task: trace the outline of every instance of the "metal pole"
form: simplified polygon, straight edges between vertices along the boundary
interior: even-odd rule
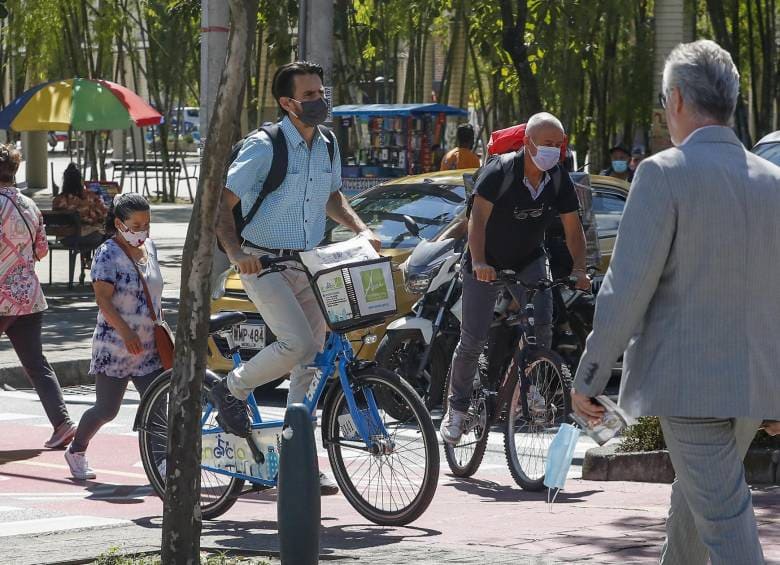
[[[284,424],[278,476],[277,517],[281,561],[282,565],[314,565],[318,563],[321,516],[321,506],[318,463],[311,416],[307,408],[302,404],[292,404],[287,408]]]

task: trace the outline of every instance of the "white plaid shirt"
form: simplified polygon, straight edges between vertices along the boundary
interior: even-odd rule
[[[288,147],[288,167],[285,179],[276,190],[266,197],[253,219],[243,230],[242,238],[261,247],[308,250],[318,245],[324,237],[327,201],[330,195],[341,188],[340,152],[336,142],[332,165],[327,148],[327,139],[321,134],[316,132],[310,149],[289,118],[285,117],[280,124]],[[265,133],[260,132],[246,140],[237,158],[231,165],[228,172],[226,186],[241,199],[242,213],[248,214],[257,197],[270,170],[273,153],[272,142]]]

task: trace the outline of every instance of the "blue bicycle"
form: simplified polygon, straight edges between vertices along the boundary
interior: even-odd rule
[[[336,331],[330,322],[331,330],[322,351],[312,364],[317,370],[304,401],[314,419],[319,401],[326,389],[321,418],[322,439],[335,479],[351,505],[368,520],[380,525],[405,525],[419,517],[429,505],[437,487],[440,463],[435,429],[425,405],[409,384],[395,373],[357,359],[345,331]],[[202,453],[200,502],[203,518],[212,519],[226,513],[241,495],[276,486],[283,420],[263,420],[255,398],[250,394],[248,406],[252,422],[252,433],[246,440],[227,433],[217,423],[215,410],[208,399],[208,392],[220,378],[208,370],[204,379],[202,402]],[[170,394],[170,370],[159,376],[142,397],[134,428],[139,434],[139,445],[144,469],[157,496],[164,497],[168,431],[167,418]],[[246,319],[240,311],[212,315],[209,332],[228,339],[235,367],[242,363],[234,338],[232,329]],[[278,272],[288,268],[289,257],[271,258],[263,257],[264,272]],[[377,324],[377,318],[362,321],[362,327]],[[349,273],[344,273],[350,286]]]

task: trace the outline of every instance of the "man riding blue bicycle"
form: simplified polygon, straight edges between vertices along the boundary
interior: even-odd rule
[[[577,278],[576,288],[590,290],[590,282],[586,273],[586,241],[578,213],[579,203],[572,181],[560,163],[561,148],[565,139],[564,127],[557,118],[547,113],[540,113],[531,117],[527,123],[523,148],[520,152],[500,156],[486,163],[475,184],[474,197],[468,224],[468,249],[463,276],[463,316],[460,341],[454,353],[451,369],[448,408],[440,428],[442,439],[453,446],[459,442],[466,419],[479,358],[487,339],[499,288],[493,284],[498,270],[510,269],[518,273],[521,281],[531,285],[548,276],[547,258],[543,246],[545,231],[559,214],[564,229],[566,244],[573,259],[572,275]],[[534,301],[537,343],[546,349],[551,345],[552,297],[548,290],[536,294]]]
[[[259,258],[285,256],[312,249],[323,240],[326,216],[368,239],[378,251],[378,239],[357,215],[341,192],[340,156],[336,139],[329,130],[320,127],[328,115],[322,80],[323,72],[321,66],[307,62],[295,62],[280,67],[274,75],[272,92],[284,117],[278,125],[263,129],[247,137],[229,169],[220,205],[217,235],[230,261],[240,272],[243,287],[277,340],[228,375],[212,389],[211,399],[218,411],[220,424],[229,432],[242,437],[250,434],[250,420],[247,414],[246,400],[256,387],[290,374],[289,404],[303,400],[315,373],[308,366],[325,343],[326,323],[305,272],[294,268],[263,274]],[[335,494],[339,489],[329,478],[320,474],[321,494]],[[243,228],[237,233],[234,208],[239,204]],[[286,161],[286,168],[278,175],[278,165]],[[264,189],[272,182],[276,185],[272,193]]]

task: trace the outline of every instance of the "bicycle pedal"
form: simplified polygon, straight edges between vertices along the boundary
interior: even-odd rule
[[[255,438],[250,434],[246,439],[254,458],[255,462],[261,465],[265,463],[265,456],[262,452],[260,448],[257,444]]]

